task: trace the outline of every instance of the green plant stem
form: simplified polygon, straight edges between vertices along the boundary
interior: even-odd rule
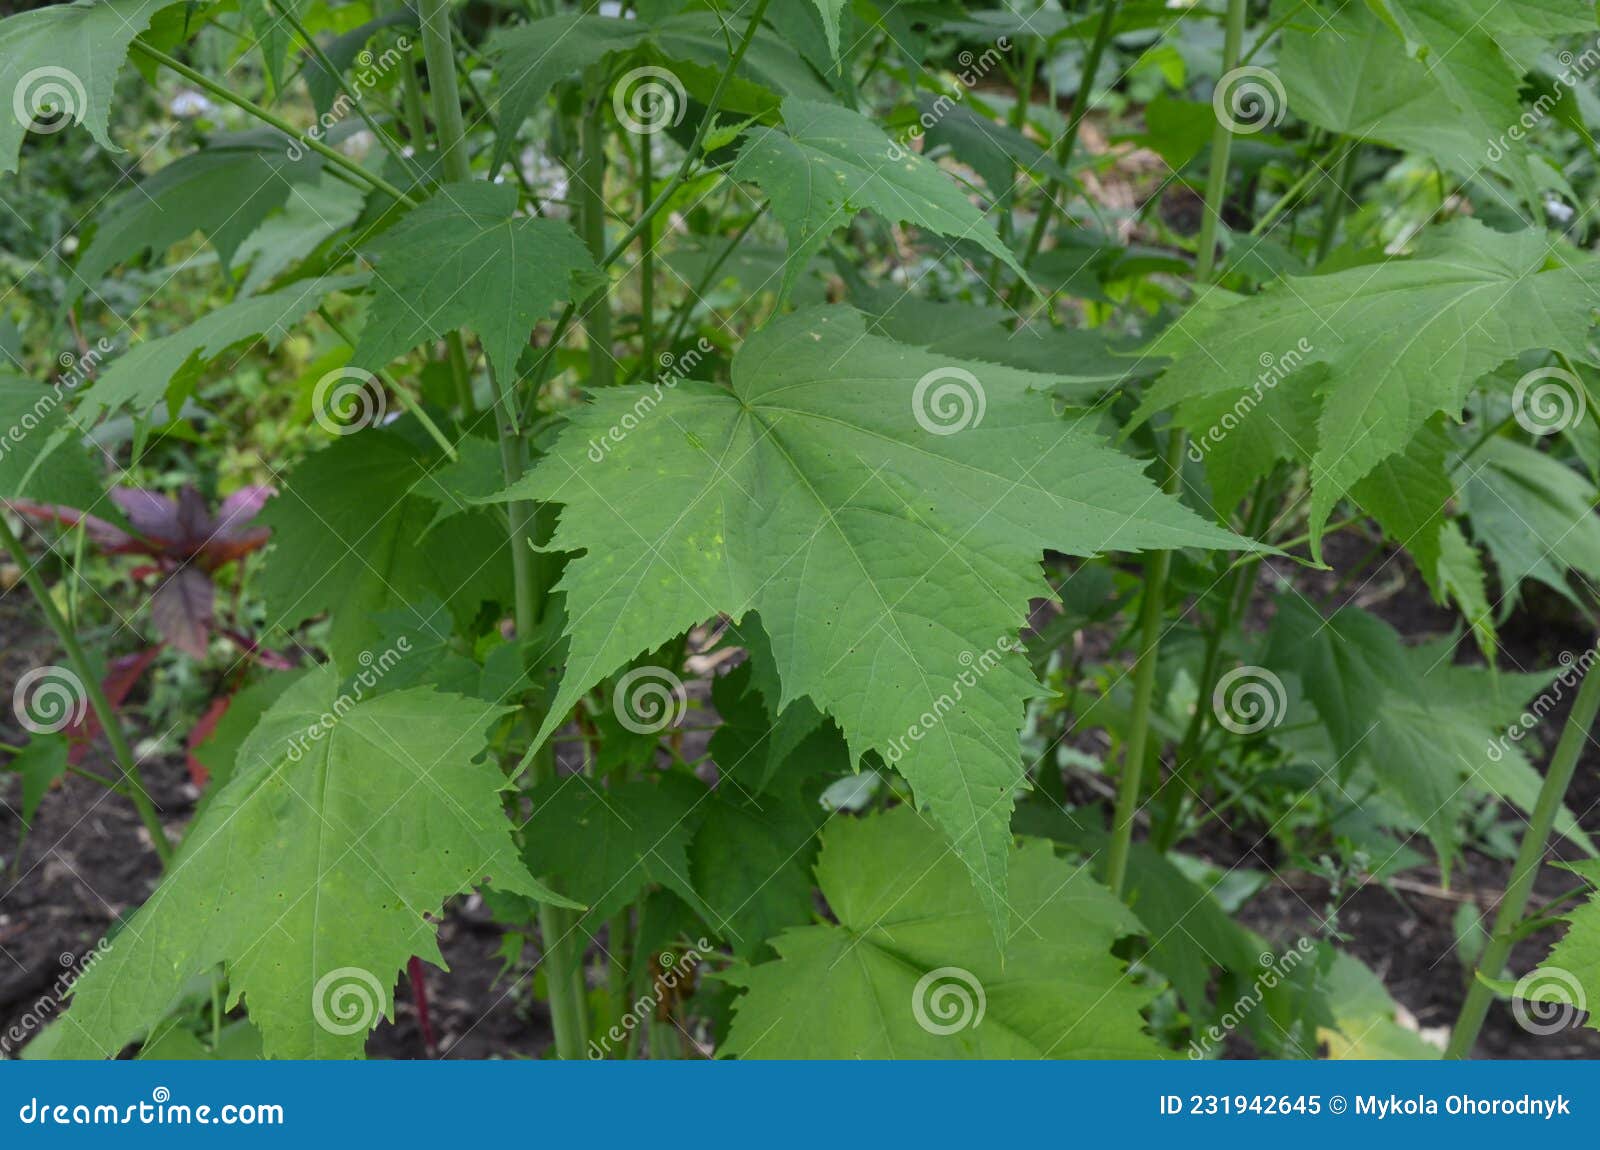
[[[1260,563],[1260,555],[1251,555],[1234,570],[1221,610],[1208,629],[1194,709],[1174,759],[1173,777],[1169,779],[1153,829],[1153,840],[1158,849],[1166,852],[1176,840],[1181,826],[1186,779],[1200,742],[1218,674],[1223,640],[1243,610],[1253,590]],[[1257,538],[1265,530],[1273,502],[1268,476],[1258,482],[1246,528],[1248,537]]]
[[[498,138],[500,134],[499,122],[489,103],[473,79],[466,55],[469,50],[468,45],[462,44],[458,56],[461,63],[459,74],[461,80],[479,111],[481,121]],[[517,159],[513,155],[507,162],[523,193],[536,215],[544,215],[534,188]]]
[[[1101,15],[1095,34],[1086,53],[1078,87],[1074,94],[1066,128],[1057,146],[1056,162],[1064,170],[1068,170],[1087,111],[1102,58],[1115,29],[1118,0],[1102,0]],[[1062,188],[1061,180],[1053,179],[1046,184],[1045,196],[1020,262],[1025,268],[1038,253],[1056,208],[1056,198]],[[1066,0],[1062,0],[1062,7],[1070,12]]]
[[[1324,539],[1338,532],[1365,521],[1367,517],[1363,515],[1355,515],[1342,520],[1323,529],[1320,536]],[[1311,541],[1313,535],[1309,532],[1304,532],[1289,539],[1273,543],[1279,550],[1287,551],[1295,547],[1305,545]]]
[[[1506,965],[1556,818],[1600,708],[1600,675],[1591,668],[1585,675],[1524,831],[1508,885],[1499,903],[1491,937],[1481,957],[1474,977],[1455,1023],[1444,1057],[1459,1060],[1472,1052],[1495,992],[1481,978],[1499,979]]]
[[[1171,552],[1161,551],[1147,556],[1144,597],[1141,604],[1140,649],[1136,659],[1134,711],[1125,753],[1112,828],[1107,867],[1107,883],[1116,895],[1122,892],[1131,840],[1133,819],[1139,800],[1153,706],[1167,578],[1171,561]],[[1209,284],[1215,270],[1215,235],[1227,182],[1232,133],[1220,116],[1212,137],[1205,205],[1196,264],[1196,281]],[[1224,74],[1236,67],[1242,45],[1246,13],[1246,0],[1228,0],[1222,64]],[[1178,492],[1187,436],[1176,427],[1170,432],[1162,481],[1167,493]]]
[[[223,984],[222,979],[226,974],[220,969],[212,981],[211,992],[211,1024],[212,1052],[217,1053],[220,1049],[223,1018]]]
[[[288,23],[316,61],[330,77],[341,92],[347,97],[359,116],[378,141],[405,170],[415,177],[416,171],[400,144],[367,110],[363,97],[352,89],[342,73],[325,52],[285,0],[270,0],[270,6]]]
[[[618,1023],[625,1012],[624,1004],[628,991],[628,981],[627,977],[631,919],[630,908],[617,912],[609,921],[607,935],[608,964],[607,969],[607,985],[611,1023]]]
[[[69,763],[65,768],[67,772],[95,783],[113,793],[123,797],[131,798],[130,792],[120,783],[96,773]]]
[[[591,94],[585,104],[579,128],[579,161],[573,175],[576,182],[580,234],[595,261],[602,261],[606,250],[605,235],[604,183],[606,170],[605,135],[601,106],[606,86],[604,64],[596,64],[584,73],[584,86]],[[606,282],[583,302],[583,323],[588,336],[589,388],[594,389],[609,387],[615,383],[609,286]]]
[[[1134,670],[1134,695],[1132,724],[1125,747],[1109,843],[1105,881],[1112,892],[1120,897],[1124,887],[1134,819],[1141,793],[1143,771],[1149,737],[1171,552],[1166,550],[1151,552],[1145,559],[1144,589],[1141,604],[1139,649]],[[1185,439],[1177,430],[1171,431],[1164,459],[1163,490],[1169,494],[1177,490]]]
[[[126,792],[151,838],[153,847],[164,867],[170,863],[173,852],[118,717],[105,695],[98,676],[78,641],[76,635],[63,618],[36,566],[31,563],[4,515],[0,512],[0,547],[13,556],[25,582],[67,655],[103,728],[126,787]]]
[[[419,423],[452,462],[457,461],[459,457],[454,445],[423,408],[418,398],[414,396],[385,370],[380,370],[374,373],[382,383],[399,397],[402,407],[417,419]],[[356,346],[354,337],[332,317],[325,306],[319,306],[318,314],[335,334],[352,348]]]
[[[1240,65],[1248,64],[1260,51],[1270,39],[1285,27],[1300,11],[1300,4],[1287,4],[1283,13],[1258,35],[1255,41],[1239,60]]]
[[[610,248],[599,262],[600,270],[607,270],[645,230],[686,180],[700,152],[706,134],[720,104],[728,83],[754,38],[770,0],[758,0],[745,36],[719,80],[708,103],[701,122],[680,166],[631,228]],[[569,303],[559,318],[545,349],[532,372],[535,392],[541,387],[553,362],[555,350],[577,314],[577,306]]]
[[[348,157],[317,140],[305,137],[289,123],[262,107],[215,82],[169,55],[135,38],[131,45],[132,49],[178,74],[208,93],[242,110],[304,145],[338,168],[402,203],[410,205],[415,201],[404,192]]]
[[[401,71],[402,91],[402,107],[408,134],[414,151],[419,153],[426,145],[426,120],[421,89],[417,79],[414,54],[408,53],[406,61]]]
[[[1201,283],[1210,283],[1215,266],[1216,236],[1227,188],[1227,182],[1233,135],[1223,117],[1217,117],[1212,137],[1204,206],[1196,258],[1196,280]],[[1222,68],[1224,74],[1237,67],[1245,28],[1246,5],[1244,0],[1228,0],[1225,28]]]
[[[1327,195],[1315,258],[1318,264],[1324,262],[1331,250],[1350,198],[1350,190],[1360,150],[1360,143],[1352,142],[1343,158],[1337,178],[1331,183]]]
[[[648,371],[654,359],[655,328],[654,323],[654,254],[655,234],[653,221],[648,223],[640,238],[640,286],[641,362]],[[646,209],[651,201],[653,149],[650,137],[646,136],[641,139],[639,163],[640,196],[641,210]]]
[[[747,31],[714,89],[699,125],[680,166],[637,221],[612,248],[605,258],[603,266],[611,264],[645,229],[687,179],[701,153],[705,137],[716,115],[728,85],[753,41],[770,0],[757,0]]]
[[[1300,176],[1274,203],[1252,227],[1248,235],[1252,238],[1258,237],[1277,220],[1277,219],[1305,189],[1312,179],[1323,171],[1314,161],[1307,164],[1306,169]]]
[[[419,13],[434,114],[446,178],[453,183],[471,180],[470,158],[466,146],[446,0],[420,0]],[[580,956],[574,953],[571,918],[563,909],[541,903],[538,913],[557,1056],[569,1060],[584,1057],[586,1021]],[[532,507],[524,502],[508,504],[508,536],[512,552],[515,586],[515,618],[518,637],[524,640],[533,633],[538,618],[529,568]],[[497,380],[491,367],[497,409],[496,422],[501,452],[502,474],[509,485],[522,475],[523,442],[517,426],[514,387]],[[451,347],[452,363],[456,365],[458,347]]]
[[[719,253],[708,263],[697,282],[669,317],[664,327],[667,331],[666,346],[675,347],[683,337],[695,307],[701,300],[727,259],[733,254],[766,211],[767,205],[763,204],[739,229]],[[643,365],[631,375],[628,382],[632,382],[647,369],[649,365]]]
[[[417,7],[436,133],[441,152],[441,165],[446,182],[468,182],[471,178],[471,164],[461,107],[447,0],[418,0]]]
[[[466,182],[471,180],[471,162],[465,136],[447,0],[419,0],[418,11],[435,127],[441,154],[441,164],[445,182]],[[469,419],[477,412],[472,391],[470,370],[461,334],[456,330],[446,334],[447,354],[463,419]]]

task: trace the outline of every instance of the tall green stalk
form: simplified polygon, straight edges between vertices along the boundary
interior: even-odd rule
[[[646,228],[640,238],[640,288],[641,362],[646,372],[653,372],[655,335],[654,318],[654,258],[655,232],[653,220],[648,220]],[[653,160],[652,140],[647,136],[641,139],[639,167],[641,213],[647,209],[651,201],[653,180],[652,166]]]
[[[1118,0],[1102,0],[1101,16],[1094,37],[1087,50],[1079,82],[1068,117],[1067,127],[1057,146],[1056,162],[1062,169],[1067,170],[1075,150],[1082,123],[1087,114],[1089,101],[1102,58],[1115,28]],[[1056,197],[1062,189],[1061,181],[1053,179],[1046,186],[1045,195],[1021,261],[1025,267],[1038,252],[1056,208]]]
[[[1485,978],[1499,979],[1509,959],[1546,846],[1582,750],[1600,712],[1600,675],[1591,668],[1586,674],[1528,820],[1510,877],[1498,907],[1491,936],[1476,971]],[[1444,1057],[1457,1060],[1469,1055],[1481,1030],[1495,991],[1480,978],[1474,978],[1456,1021]]]
[[[1218,676],[1223,641],[1244,609],[1254,588],[1261,560],[1258,555],[1240,561],[1231,575],[1222,606],[1207,633],[1194,710],[1174,757],[1173,777],[1169,780],[1154,822],[1152,837],[1155,846],[1162,851],[1170,849],[1177,839],[1181,827],[1186,782],[1205,730],[1210,701]],[[1257,483],[1245,531],[1248,537],[1259,538],[1269,525],[1276,492],[1269,475]]]
[[[677,171],[658,192],[637,221],[598,261],[600,270],[605,271],[652,225],[654,219],[688,178],[700,155],[707,132],[714,121],[727,87],[754,38],[770,0],[757,0],[746,33],[714,89],[695,134]],[[534,395],[542,385],[554,362],[556,348],[577,314],[577,307],[570,303],[559,318],[549,341],[532,374]]]
[[[447,181],[464,182],[472,178],[463,122],[446,0],[420,0],[419,15],[435,121]],[[559,908],[540,905],[539,920],[544,947],[548,991],[557,1053],[562,1059],[582,1059],[586,1043],[586,1016],[579,957],[573,953],[571,917]],[[538,617],[530,568],[532,505],[521,502],[508,505],[508,530],[515,578],[515,617],[518,636],[524,639],[533,634]],[[521,477],[524,469],[524,444],[519,429],[513,382],[496,379],[490,368],[496,396],[496,420],[503,476],[508,485]]]
[[[1120,896],[1124,887],[1134,819],[1139,802],[1148,743],[1168,577],[1172,552],[1155,550],[1146,557],[1143,596],[1141,606],[1139,646],[1134,673],[1133,723],[1125,747],[1108,849],[1106,883],[1113,893]],[[1163,489],[1169,493],[1176,490],[1184,443],[1182,434],[1174,429],[1170,434],[1164,460]]]
[[[1167,580],[1171,557],[1170,552],[1154,552],[1147,557],[1141,614],[1140,645],[1134,670],[1134,713],[1124,755],[1108,853],[1107,882],[1115,894],[1122,891],[1149,741]],[[1213,132],[1204,216],[1202,222],[1196,268],[1197,283],[1209,284],[1214,273],[1216,228],[1226,190],[1232,132],[1220,116]],[[1246,13],[1245,0],[1229,0],[1223,54],[1223,73],[1236,68],[1242,46]],[[1187,436],[1175,427],[1169,435],[1162,481],[1167,492],[1177,492]]]
[[[60,613],[42,576],[28,558],[19,541],[7,522],[4,514],[0,512],[0,548],[11,555],[22,572],[22,578],[39,605],[49,626],[56,635],[82,684],[89,701],[105,733],[126,786],[125,792],[133,804],[152,841],[153,848],[164,866],[171,862],[173,851],[141,775],[138,764],[115,711],[103,691],[96,670],[89,661],[74,632]]]
[[[270,5],[295,32],[308,51],[348,101],[377,141],[413,178],[416,172],[412,159],[406,156],[400,144],[384,126],[380,125],[367,108],[363,97],[353,89],[345,79],[342,70],[329,57],[286,0],[270,0]]]
[[[1338,175],[1330,184],[1326,197],[1324,211],[1316,253],[1316,263],[1322,263],[1331,251],[1350,198],[1350,192],[1360,151],[1360,143],[1353,142],[1348,145],[1348,149],[1339,168]]]
[[[583,72],[582,81],[586,95],[579,125],[579,159],[573,174],[580,235],[597,264],[603,260],[606,251],[604,186],[606,170],[605,135],[602,106],[607,87],[607,66],[603,62],[592,65]],[[609,287],[606,283],[583,303],[583,320],[588,339],[588,387],[595,390],[615,384]],[[589,0],[584,9],[591,12],[598,8],[598,0]]]
[[[1226,191],[1233,135],[1225,119],[1219,116],[1213,130],[1206,191],[1196,261],[1196,280],[1203,285],[1210,282],[1215,266],[1216,235]],[[1229,0],[1226,17],[1222,67],[1224,75],[1238,67],[1245,27],[1246,7],[1244,0]]]

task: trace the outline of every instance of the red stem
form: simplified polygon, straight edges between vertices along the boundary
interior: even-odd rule
[[[408,968],[414,1001],[424,1045],[425,1057],[432,1059],[436,1056],[437,1048],[430,1018],[426,984],[425,967],[420,957],[413,956],[409,959]]]

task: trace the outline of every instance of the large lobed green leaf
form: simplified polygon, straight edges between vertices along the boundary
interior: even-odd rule
[[[117,78],[132,40],[147,27],[155,14],[178,0],[87,0],[77,3],[40,6],[37,10],[18,13],[0,22],[0,117],[0,175],[17,170],[17,156],[29,126],[15,114],[19,102],[26,110],[43,83],[55,84],[65,93],[48,102],[88,129],[100,146],[117,151],[106,130]]]
[[[1151,351],[1173,359],[1165,375],[1148,390],[1137,419],[1172,406],[1212,468],[1231,476],[1230,489],[1267,472],[1279,457],[1310,463],[1313,490],[1310,523],[1319,555],[1321,531],[1335,505],[1380,464],[1404,452],[1434,415],[1459,416],[1466,396],[1477,379],[1525,350],[1550,349],[1585,358],[1584,344],[1600,283],[1600,265],[1566,266],[1555,261],[1555,249],[1541,232],[1496,233],[1470,219],[1460,219],[1425,236],[1415,257],[1310,277],[1291,277],[1276,289],[1248,298],[1212,290],[1153,343]]]
[[[1365,762],[1412,827],[1426,833],[1446,867],[1461,847],[1461,823],[1471,804],[1491,794],[1531,813],[1539,793],[1540,777],[1523,750],[1524,702],[1548,685],[1553,675],[1496,673],[1488,668],[1452,665],[1449,643],[1406,648],[1397,632],[1375,616],[1349,606],[1327,619],[1298,597],[1280,597],[1266,658],[1270,667],[1298,675],[1308,698],[1329,735],[1337,758],[1326,765],[1327,774],[1343,782],[1359,762]],[[1595,849],[1565,806],[1557,814],[1555,828],[1587,854]],[[1289,722],[1302,722],[1290,711]]]
[[[1591,586],[1600,581],[1600,520],[1595,513],[1597,494],[1594,484],[1570,466],[1534,448],[1498,436],[1486,442],[1466,464],[1462,492],[1475,536],[1493,559],[1505,591],[1501,615],[1508,615],[1519,599],[1522,583],[1531,579],[1551,587],[1581,608],[1584,602],[1572,588],[1570,576],[1575,572]]]
[[[619,19],[592,14],[562,14],[534,20],[497,32],[486,47],[501,83],[497,107],[500,128],[492,164],[497,170],[509,154],[517,131],[558,81],[609,58],[639,50],[667,63],[670,75],[629,73],[621,77],[612,97],[623,108],[645,110],[644,92],[665,100],[649,110],[667,124],[682,118],[688,87],[714,86],[728,64],[728,37],[740,34],[727,26],[728,14],[705,11],[689,11],[662,18]],[[772,109],[785,94],[826,99],[828,91],[790,44],[767,28],[760,28],[724,93],[722,109],[745,116]],[[741,24],[744,18],[734,12],[730,19]]]
[[[438,488],[428,480],[435,457],[392,430],[368,430],[341,439],[277,477],[278,494],[265,509],[260,521],[273,530],[273,543],[254,585],[267,607],[267,626],[288,628],[325,612],[332,617],[326,643],[336,659],[346,661],[379,640],[383,612],[402,611],[415,623],[426,625],[425,604],[435,595],[446,602],[458,619],[471,618],[484,601],[509,603],[511,567],[503,523],[487,509],[475,508],[436,524]]]
[[[1519,89],[1534,58],[1558,35],[1596,29],[1595,8],[1584,0],[1373,0],[1368,4],[1338,4],[1291,23],[1284,33],[1277,70],[1285,86],[1288,105],[1298,116],[1323,129],[1359,140],[1372,140],[1429,156],[1446,169],[1469,180],[1502,171],[1531,212],[1539,210],[1538,188],[1565,185],[1552,165],[1535,166],[1525,131]]]
[[[513,186],[479,181],[447,185],[411,211],[369,247],[375,259],[375,298],[351,362],[375,371],[428,338],[436,338],[465,324],[478,332],[491,366],[507,385],[516,378],[517,361],[534,327],[558,301],[574,298],[579,283],[598,274],[585,247],[567,223],[516,215],[517,189]]]
[[[536,468],[501,496],[565,504],[551,548],[578,553],[563,575],[571,648],[559,695],[539,737],[546,738],[591,686],[632,659],[710,617],[759,611],[783,685],[778,712],[803,695],[837,720],[856,758],[875,750],[896,765],[968,866],[999,931],[1004,929],[1009,814],[1024,777],[1017,743],[1025,702],[1041,691],[1014,642],[1033,597],[1049,595],[1038,564],[1047,548],[1074,555],[1173,547],[1239,547],[1242,542],[1159,492],[1133,461],[1102,443],[1084,418],[1058,418],[1047,393],[1054,377],[937,356],[868,334],[861,315],[846,309],[816,309],[783,318],[749,339],[734,359],[732,389],[689,380],[667,389],[632,387],[599,391]],[[965,387],[969,400],[983,399],[982,417],[952,434],[929,414],[933,386]]]
[[[491,762],[473,762],[484,746],[485,729],[505,708],[420,688],[363,699],[356,687],[340,696],[338,671],[326,666],[301,678],[276,701],[241,747],[233,776],[194,825],[161,885],[75,985],[57,1057],[109,1057],[161,1019],[190,979],[226,964],[230,1006],[244,1000],[270,1058],[358,1057],[370,1027],[393,1012],[393,986],[398,972],[413,954],[444,966],[428,916],[439,913],[443,900],[489,879],[500,889],[572,906],[528,875],[518,856],[499,796],[506,780]]]
[[[276,347],[296,323],[321,304],[328,294],[360,286],[365,280],[359,276],[334,276],[297,281],[275,292],[245,298],[208,312],[188,325],[168,335],[145,339],[109,363],[108,367],[87,389],[76,416],[89,426],[103,413],[126,407],[142,418],[165,399],[170,413],[175,416],[187,391],[203,366],[242,342],[264,337],[269,351]]]
[[[991,934],[988,909],[974,892],[942,837],[907,807],[883,815],[834,821],[825,832],[816,878],[839,924],[789,929],[772,941],[780,960],[734,971],[729,978],[745,988],[724,1053],[745,1058],[916,1059],[1159,1058],[1163,1051],[1144,1031],[1140,1012],[1152,994],[1131,980],[1110,947],[1119,937],[1143,932],[1137,918],[1080,866],[1056,858],[1050,843],[1029,838],[1010,850],[1011,876],[1004,947]]]
[[[780,294],[786,296],[808,261],[833,232],[849,224],[857,212],[868,209],[889,220],[913,224],[954,240],[970,240],[1001,259],[1024,280],[1027,274],[986,217],[942,170],[909,148],[895,144],[868,118],[847,108],[791,97],[782,103],[784,130],[762,127],[751,129],[730,174],[734,179],[756,182],[769,197],[774,215],[784,225],[790,245]]]
[[[259,132],[213,140],[202,150],[185,155],[118,195],[96,214],[94,235],[77,263],[69,299],[93,290],[109,269],[148,250],[163,251],[199,230],[207,236],[226,271],[240,245],[273,213],[284,206],[296,184],[312,184],[321,177],[321,158],[314,155],[291,159],[282,135]]]

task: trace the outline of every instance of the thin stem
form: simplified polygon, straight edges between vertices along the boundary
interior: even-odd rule
[[[212,1051],[217,1054],[220,1050],[223,1015],[223,972],[219,971],[212,979],[211,990],[211,1023]]]
[[[96,673],[72,630],[61,615],[37,566],[30,564],[21,544],[7,522],[4,514],[0,512],[0,547],[12,555],[22,574],[22,578],[38,603],[51,629],[56,635],[74,668],[105,733],[127,788],[127,794],[151,838],[154,850],[165,867],[170,861],[173,851],[140,773],[137,761],[122,729],[119,718],[106,697]]]
[[[454,445],[424,410],[419,400],[385,370],[381,369],[374,373],[381,382],[399,397],[402,407],[416,418],[419,423],[453,463],[460,458]],[[353,348],[357,345],[354,337],[332,317],[325,306],[318,306],[318,314],[336,335]]]
[[[419,12],[436,126],[447,180],[466,183],[471,177],[446,0],[420,0]],[[558,1058],[582,1059],[586,1042],[581,971],[570,940],[570,917],[561,908],[540,904],[538,914],[547,972],[547,984]],[[525,501],[508,505],[508,536],[512,553],[515,593],[515,619],[518,638],[525,640],[535,632],[537,614],[529,568],[531,508]],[[495,393],[503,478],[508,484],[521,477],[524,444],[517,425],[513,386],[497,379],[491,365],[491,379]],[[457,343],[450,347],[459,389],[465,366],[456,332]],[[462,405],[470,405],[470,393],[466,394]]]
[[[1103,0],[1100,19],[1086,55],[1077,90],[1074,94],[1066,129],[1057,146],[1057,165],[1067,171],[1073,155],[1103,55],[1115,28],[1118,0]],[[1044,199],[1020,263],[1025,267],[1038,253],[1056,207],[1056,198],[1062,187],[1060,180],[1053,179],[1047,184]],[[1062,0],[1063,9],[1067,8],[1066,0]]]
[[[1107,882],[1114,893],[1121,895],[1131,841],[1133,817],[1138,805],[1153,703],[1167,578],[1172,554],[1162,550],[1147,557],[1144,598],[1141,604],[1141,646],[1136,660],[1134,712],[1120,779],[1107,866]],[[1215,231],[1226,189],[1232,133],[1220,116],[1213,135],[1196,273],[1198,283],[1210,283],[1215,268]],[[1222,67],[1225,73],[1236,67],[1242,44],[1246,13],[1246,0],[1228,0]],[[1186,445],[1186,433],[1176,428],[1170,432],[1162,481],[1168,493],[1177,492]]]
[[[69,763],[65,768],[67,772],[95,783],[115,794],[125,797],[130,797],[128,790],[120,783],[97,773]]]
[[[1366,515],[1355,515],[1328,526],[1320,534],[1320,538],[1326,538],[1341,531],[1365,521]],[[1312,538],[1312,533],[1304,532],[1292,538],[1280,542],[1276,542],[1272,545],[1282,551],[1289,551],[1295,547],[1304,545],[1310,542]]]
[[[1205,728],[1206,717],[1210,712],[1209,702],[1216,685],[1223,640],[1244,608],[1253,590],[1260,565],[1260,555],[1251,555],[1234,570],[1221,610],[1208,631],[1194,710],[1175,755],[1173,774],[1163,795],[1163,805],[1155,821],[1153,839],[1158,849],[1165,851],[1176,841],[1181,824],[1186,783],[1185,776],[1189,771]],[[1246,528],[1248,537],[1257,538],[1266,528],[1273,501],[1268,475],[1258,482]]]
[[[414,55],[409,52],[401,70],[402,90],[402,105],[408,134],[414,151],[420,152],[426,145],[426,122],[421,88],[417,79]]]
[[[1114,894],[1120,896],[1124,887],[1134,819],[1139,803],[1152,712],[1167,583],[1172,553],[1164,550],[1150,553],[1146,558],[1140,622],[1140,644],[1134,671],[1133,719],[1124,754],[1107,857],[1106,883]],[[1163,490],[1169,493],[1176,491],[1185,438],[1175,429],[1170,434],[1164,460]]]
[[[1360,149],[1359,143],[1353,142],[1346,153],[1337,178],[1329,187],[1316,253],[1316,261],[1319,265],[1325,260],[1331,250],[1350,198],[1350,190]]]
[[[1291,204],[1314,178],[1323,172],[1322,167],[1313,158],[1299,178],[1279,198],[1257,222],[1248,233],[1249,237],[1254,238],[1262,234]]]
[[[1290,22],[1299,12],[1301,4],[1285,5],[1285,11],[1265,29],[1259,34],[1255,41],[1240,59],[1239,64],[1246,65],[1253,59],[1272,37]]]
[[[626,1010],[625,1003],[628,986],[627,978],[631,920],[630,909],[626,908],[611,917],[607,930],[607,987],[612,1024],[619,1022]]]
[[[401,166],[405,170],[415,176],[416,172],[400,144],[367,110],[362,96],[353,90],[340,71],[293,11],[293,7],[282,0],[270,0],[271,5],[291,27],[317,62],[351,103],[358,115],[379,142]]]
[[[1209,283],[1215,266],[1217,230],[1226,193],[1233,134],[1224,117],[1218,117],[1212,136],[1204,209],[1198,243],[1196,266],[1196,280],[1201,283]],[[1228,0],[1222,66],[1224,75],[1237,67],[1245,28],[1246,5],[1243,0]]]
[[[604,122],[601,113],[605,73],[603,64],[596,64],[584,74],[585,86],[591,93],[579,126],[580,143],[579,161],[573,175],[577,185],[580,233],[594,260],[601,261],[605,253],[605,232],[604,187],[606,167]],[[588,338],[589,384],[590,388],[604,388],[615,383],[608,282],[597,289],[584,303],[584,323]]]
[[[604,259],[604,265],[610,265],[645,229],[687,179],[701,152],[705,137],[716,115],[727,87],[759,29],[762,18],[770,0],[758,0],[745,35],[718,81],[684,159],[675,173],[634,225],[613,247]]]
[[[654,256],[655,234],[653,220],[641,235],[640,271],[641,361],[648,371],[654,359],[655,330],[654,319]],[[652,139],[648,136],[641,138],[639,164],[640,196],[641,209],[647,209],[652,197]]]
[[[608,269],[644,231],[686,180],[700,152],[706,134],[718,108],[728,83],[759,28],[762,16],[770,0],[758,0],[745,36],[719,80],[684,159],[676,172],[641,215],[640,219],[616,242],[599,262],[601,271]],[[569,303],[559,318],[550,338],[532,373],[535,391],[541,386],[554,359],[555,350],[577,313],[577,306]]]
[[[1468,990],[1445,1053],[1447,1059],[1461,1059],[1471,1054],[1495,992],[1482,978],[1499,979],[1506,965],[1556,818],[1600,707],[1600,675],[1590,669],[1586,674],[1546,774],[1521,841],[1512,873],[1497,911],[1490,940],[1481,957],[1474,980]]]
[[[691,319],[695,305],[701,300],[725,262],[737,249],[765,212],[768,206],[764,203],[739,229],[728,243],[706,267],[698,281],[669,318],[667,343],[669,347],[676,346],[682,338]]]
[[[289,123],[262,107],[215,82],[169,55],[136,38],[131,45],[132,49],[175,72],[213,96],[235,106],[309,148],[340,169],[402,203],[412,205],[415,201],[404,192],[348,157],[318,140],[303,135]]]

